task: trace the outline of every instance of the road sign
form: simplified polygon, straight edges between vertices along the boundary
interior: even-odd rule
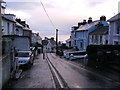
[[[42,40],[42,45],[47,45],[48,44],[48,40]]]

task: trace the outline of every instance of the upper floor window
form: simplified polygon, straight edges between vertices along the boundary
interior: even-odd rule
[[[11,33],[10,32],[9,29],[10,31],[10,27],[8,22],[7,24],[7,34]]]
[[[15,25],[13,23],[12,28],[12,34],[16,34],[14,32],[14,27]]]
[[[120,34],[120,21],[117,21],[116,24],[116,34]]]
[[[83,43],[81,41],[80,43],[80,47],[82,48],[83,47]]]
[[[114,45],[118,45],[120,43],[118,41],[114,41]]]
[[[114,41],[114,45],[120,45],[120,41]]]
[[[105,42],[106,46],[108,44],[108,40],[106,40]]]
[[[102,43],[102,35],[100,35],[100,43]]]

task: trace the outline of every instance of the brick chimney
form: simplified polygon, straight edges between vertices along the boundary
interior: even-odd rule
[[[76,26],[73,26],[72,29],[72,31],[76,30],[80,27]]]
[[[87,23],[85,19],[83,21],[83,25],[85,25]]]
[[[25,27],[26,22],[25,21],[21,21],[21,24]]]
[[[89,25],[92,21],[92,18],[90,17],[89,16],[88,23]]]
[[[84,24],[82,22],[78,22],[78,27],[82,25]]]
[[[15,20],[19,23],[21,23],[21,19],[17,19]]]
[[[106,21],[106,16],[101,16],[100,19],[100,21]]]

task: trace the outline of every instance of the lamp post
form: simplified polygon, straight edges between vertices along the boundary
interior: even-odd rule
[[[58,29],[56,29],[56,54],[58,54]]]

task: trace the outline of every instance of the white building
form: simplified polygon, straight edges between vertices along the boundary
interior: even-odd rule
[[[86,49],[89,44],[89,36],[88,38],[89,33],[95,30],[96,30],[97,26],[97,25],[102,24],[104,25],[102,26],[109,26],[109,25],[106,20],[106,17],[105,16],[101,16],[100,19],[101,20],[97,20],[93,21],[92,20],[91,16],[88,20],[88,22],[85,21],[87,20],[83,20],[83,22],[82,23],[78,23],[78,27],[77,27],[71,31],[71,42],[73,46],[75,49],[79,49],[81,51],[87,50]]]
[[[42,39],[38,34],[37,38],[37,42],[42,45]]]
[[[51,39],[47,38],[45,39],[48,40],[48,43],[46,47],[48,53],[49,52],[55,52],[56,50],[56,40],[55,42],[54,38],[49,38]]]
[[[15,15],[13,14],[5,14],[3,15],[2,16],[2,34],[5,35],[15,35],[16,34],[15,29],[16,31],[16,26]]]
[[[110,22],[109,33],[109,44],[114,45],[115,45],[119,44],[120,46],[120,13],[118,13],[118,14],[114,16],[108,20]]]
[[[70,38],[66,40],[66,45],[69,49],[71,46],[71,36]]]
[[[89,33],[89,45],[107,45],[108,43],[108,35],[109,27],[107,26],[101,26],[95,30],[94,31]]]
[[[32,45],[36,45],[34,44],[37,43],[37,34],[36,33],[32,33]]]
[[[23,29],[24,27],[21,23],[20,25],[21,19],[16,19],[16,32],[15,30],[16,35],[23,36]]]

